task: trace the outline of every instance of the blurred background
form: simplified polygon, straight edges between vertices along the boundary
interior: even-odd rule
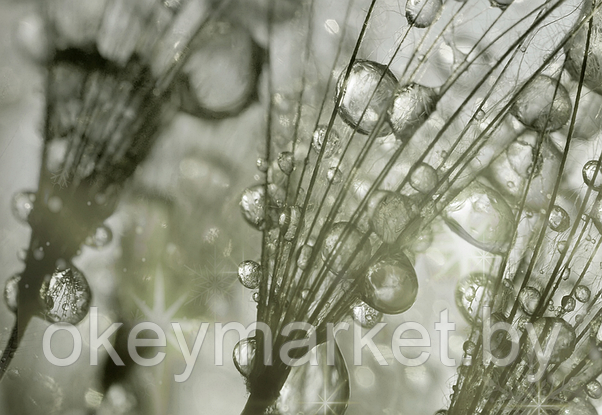
[[[169,322],[181,322],[190,344],[202,322],[240,322],[247,324],[254,321],[256,307],[251,291],[240,286],[236,274],[239,262],[260,257],[261,235],[244,222],[238,206],[242,189],[262,180],[256,164],[265,140],[265,105],[255,101],[238,115],[218,120],[210,120],[181,113],[164,131],[150,156],[129,181],[115,214],[107,221],[114,237],[103,248],[85,247],[73,263],[86,274],[93,294],[92,306],[98,307],[103,329],[118,321],[131,325],[141,321],[152,321],[169,330]],[[210,330],[190,380],[176,384],[173,376],[182,372],[185,363],[172,338],[168,337],[167,356],[160,366],[147,368],[137,367],[122,384],[113,385],[105,394],[99,392],[103,366],[90,366],[86,347],[76,364],[62,369],[49,364],[42,351],[42,335],[48,324],[37,318],[29,327],[5,379],[0,383],[0,414],[234,414],[241,412],[246,398],[245,383],[229,358],[238,339],[233,333],[227,336],[224,366],[214,365],[213,334]],[[467,327],[455,305],[454,289],[458,279],[472,272],[487,272],[492,263],[492,256],[472,246],[437,221],[432,226],[431,237],[414,257],[420,286],[417,302],[408,312],[398,316],[385,316],[386,327],[375,339],[389,365],[382,367],[366,349],[362,366],[352,366],[351,334],[340,334],[339,343],[347,360],[352,383],[348,415],[391,414],[431,414],[446,405],[457,368],[442,365],[439,355],[439,333],[433,329],[442,310],[448,310],[457,330],[450,335],[450,355],[459,366]],[[35,59],[44,53],[44,41],[36,2],[1,1],[0,6],[0,243],[0,280],[5,281],[23,268],[20,251],[28,245],[30,229],[14,220],[11,210],[13,193],[37,188],[44,117],[44,68]],[[428,328],[432,339],[431,356],[426,365],[406,368],[393,358],[390,341],[395,327],[403,321],[418,321]],[[256,2],[246,8],[235,2],[230,14],[231,21],[247,28],[261,47],[267,45],[266,29],[252,20],[262,13],[262,2]],[[0,307],[0,348],[6,343],[15,317],[3,303]],[[58,357],[69,355],[72,345],[70,336],[60,331],[53,337],[53,349]],[[370,40],[376,48],[388,48],[389,36],[399,28],[384,19],[381,33]],[[325,14],[315,27],[326,36],[339,31],[337,20]],[[77,326],[86,344],[89,328],[88,317]],[[235,54],[225,42],[220,50],[226,55]],[[287,20],[279,21],[279,31],[287,32]],[[356,20],[338,20],[341,24],[355,24]],[[331,0],[329,9],[336,10],[336,0]],[[360,15],[364,5],[356,6]],[[289,31],[299,30],[291,24]]]

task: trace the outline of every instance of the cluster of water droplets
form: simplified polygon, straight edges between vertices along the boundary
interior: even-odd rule
[[[246,220],[263,232],[262,275],[258,286],[245,283],[242,263],[238,275],[246,287],[259,290],[258,317],[277,329],[295,319],[319,325],[350,316],[364,327],[372,327],[385,315],[405,312],[415,303],[420,280],[409,252],[428,239],[429,223],[441,219],[453,233],[495,257],[490,271],[459,276],[455,294],[456,304],[473,331],[464,346],[464,362],[483,361],[483,320],[517,328],[521,345],[517,358],[507,370],[477,363],[462,365],[451,398],[450,413],[511,413],[513,405],[526,404],[534,386],[526,381],[535,360],[527,331],[533,330],[542,348],[551,350],[550,376],[560,376],[566,366],[577,365],[585,352],[579,341],[594,309],[589,268],[601,237],[594,230],[602,227],[602,204],[598,198],[581,210],[561,176],[566,173],[575,115],[584,86],[596,92],[598,43],[586,46],[587,27],[574,16],[566,38],[545,45],[554,51],[538,55],[531,53],[543,36],[539,31],[567,10],[561,3],[540,7],[506,1],[490,1],[497,14],[493,27],[507,15],[528,21],[521,38],[487,44],[488,28],[482,39],[457,36],[438,20],[451,10],[460,14],[469,2],[443,2],[435,0],[412,0],[405,3],[407,30],[427,36],[440,30],[445,46],[415,52],[405,67],[396,60],[404,40],[384,53],[374,52],[367,59],[359,47],[348,61],[335,61],[325,82],[326,99],[320,105],[301,94],[299,111],[285,121],[274,118],[267,156],[257,165],[266,175],[265,182],[243,192],[240,207]],[[565,414],[588,413],[590,402],[575,395],[592,389],[597,397],[595,379],[573,384],[571,390],[549,400]],[[602,189],[598,159],[581,163],[582,186],[577,202]],[[511,350],[514,339],[497,334],[491,338],[492,358],[502,358]],[[449,58],[452,68],[439,83],[429,82],[430,61],[439,62]],[[500,379],[519,394],[510,398],[484,381],[490,377]],[[586,47],[594,54],[592,68],[580,71]],[[281,95],[275,94],[271,104],[277,106]],[[558,385],[549,382],[548,393]],[[478,80],[466,78],[479,72]],[[598,41],[595,29],[590,40]]]

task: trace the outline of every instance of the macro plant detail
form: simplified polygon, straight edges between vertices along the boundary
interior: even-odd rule
[[[433,282],[425,259],[447,244],[441,255],[456,289],[448,296],[463,319],[462,360],[441,396],[441,414],[596,414],[596,400],[602,396],[600,354],[602,320],[598,269],[602,227],[600,128],[600,41],[602,6],[595,0],[446,0],[302,0],[72,1],[54,0],[37,5],[43,36],[21,46],[36,60],[45,78],[43,144],[38,188],[14,194],[13,215],[31,228],[31,243],[21,256],[25,269],[7,278],[3,298],[17,320],[11,336],[4,337],[0,376],[6,374],[15,352],[27,354],[27,328],[36,316],[53,323],[91,324],[88,312],[96,296],[77,260],[83,249],[118,245],[122,252],[113,272],[134,289],[131,301],[144,316],[132,316],[110,342],[121,357],[132,355],[125,330],[144,317],[163,330],[170,329],[181,308],[198,318],[200,301],[215,304],[213,312],[229,319],[228,306],[245,316],[244,307],[229,298],[236,275],[256,315],[252,319],[263,328],[231,345],[232,364],[242,374],[248,394],[242,414],[398,413],[427,406],[412,392],[421,387],[435,397],[436,383],[389,385],[407,401],[386,406],[381,391],[368,403],[358,389],[378,382],[351,359],[346,336],[332,333],[339,323],[355,322],[366,334],[385,329],[382,323],[420,318],[421,299],[439,305]],[[106,358],[96,387],[85,394],[87,413],[169,413],[174,407],[156,407],[138,391],[143,381],[131,358],[122,366]],[[168,172],[143,170],[152,157],[170,159],[170,128],[181,115],[208,121],[202,126],[212,132],[241,122],[226,162],[203,149],[220,147],[219,139],[177,161],[178,176],[188,179],[183,189],[172,190]],[[108,224],[122,202],[138,220],[123,231]],[[243,176],[234,202],[226,190],[239,170],[235,163],[256,165],[257,172]],[[198,291],[165,298],[171,286],[186,286],[186,279],[199,279]],[[466,245],[479,252],[479,272],[452,264],[467,262]],[[211,267],[195,261],[197,239],[213,254]],[[154,305],[143,300],[135,268],[142,268]],[[200,375],[214,388],[223,378],[218,364]],[[207,333],[192,327],[186,368],[197,340]],[[146,175],[132,202],[129,187],[139,171]],[[182,346],[182,320],[179,331],[166,335],[171,347]],[[236,203],[241,222],[220,216]],[[132,308],[121,299],[116,314],[123,319]],[[240,241],[220,240],[230,226]],[[256,233],[256,244],[243,242],[246,230]],[[393,348],[381,360],[400,359]],[[60,389],[41,374],[38,382]],[[247,149],[260,149],[256,161]]]
[[[595,282],[582,284],[598,248],[582,242],[591,226],[591,193],[600,189],[596,181],[600,155],[582,161],[581,186],[564,185],[576,166],[567,166],[573,137],[579,129],[581,102],[597,88],[595,41],[599,5],[594,2],[497,3],[465,2],[407,1],[404,20],[392,2],[365,2],[354,40],[346,44],[346,31],[332,47],[328,60],[318,59],[312,46],[319,42],[314,16],[323,4],[309,1],[298,24],[307,27],[302,59],[292,66],[301,68],[296,84],[277,84],[281,76],[270,66],[267,141],[257,165],[265,174],[265,181],[244,191],[240,204],[244,218],[263,234],[261,264],[254,262],[254,284],[247,288],[257,289],[257,320],[268,325],[273,337],[266,338],[259,330],[252,339],[243,340],[254,356],[243,372],[251,395],[243,413],[296,413],[298,403],[280,389],[312,389],[297,380],[275,351],[268,365],[260,358],[266,349],[277,351],[288,342],[303,339],[326,342],[327,323],[336,324],[351,315],[370,329],[386,314],[402,313],[413,305],[420,282],[412,265],[413,247],[434,221],[442,219],[454,233],[496,258],[486,274],[469,274],[457,283],[456,303],[473,328],[465,346],[465,356],[451,395],[448,413],[531,413],[534,390],[540,393],[537,405],[565,413],[589,413],[591,405],[581,393],[598,374],[585,328],[596,312],[584,290]],[[518,328],[519,338],[492,333],[492,351],[483,351],[484,310],[495,324]],[[375,22],[389,11],[397,20],[395,35],[373,48],[370,35],[380,29]],[[482,31],[458,34],[464,17],[477,9],[492,16]],[[536,343],[552,354],[534,382],[532,372],[538,365],[532,350]],[[577,303],[574,297],[577,286],[588,310],[575,324],[570,319]],[[518,351],[513,362],[498,368],[494,362],[509,354],[515,342]],[[282,169],[278,162],[285,154],[293,159],[295,168]],[[553,41],[543,34],[554,21],[559,31]],[[308,322],[310,329],[288,330],[291,322]],[[345,413],[346,403],[328,408],[331,413]],[[298,358],[312,347],[310,342],[299,347]],[[290,106],[288,119],[280,115],[280,106]],[[244,283],[250,273],[240,267],[239,276]],[[282,59],[274,43],[268,53]],[[341,379],[340,386],[347,389],[348,380]],[[304,411],[324,410],[309,405]],[[412,54],[403,54],[409,42]],[[536,338],[529,337],[528,324]]]

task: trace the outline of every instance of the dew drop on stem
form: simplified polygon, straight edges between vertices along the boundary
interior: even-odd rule
[[[336,86],[336,96],[340,103],[338,110],[341,117],[345,122],[362,134],[368,134],[372,133],[377,124],[379,119],[386,111],[397,86],[397,80],[391,71],[382,64],[366,60],[357,60],[352,64],[349,76],[345,83],[346,70],[342,71]],[[385,123],[376,134],[380,136],[391,134],[391,127]]]
[[[61,322],[65,323],[76,324],[82,320],[87,314],[90,306],[91,298],[91,293],[90,288],[86,279],[82,272],[73,266],[69,268],[55,271],[49,278],[46,278],[40,289],[40,295],[42,303],[46,306],[44,312],[45,317],[52,322]]]
[[[596,191],[602,190],[602,172],[600,168],[599,164],[597,160],[589,160],[583,167],[582,172],[582,176],[585,184],[591,188]]]
[[[504,253],[508,248],[515,224],[514,215],[508,204],[498,192],[478,182],[473,182],[459,193],[445,209],[444,218],[449,227],[456,233],[470,243],[477,247],[492,253]]]
[[[338,151],[340,143],[340,137],[337,131],[333,127],[327,135],[328,127],[324,125],[319,125],[315,130],[312,137],[312,147],[318,154],[321,150],[323,144],[327,136],[327,141],[326,148],[323,155],[324,158],[330,158]]]
[[[363,234],[351,224],[347,222],[337,222],[329,229],[324,241],[321,252],[322,258],[330,269],[336,274],[345,274],[352,273],[358,270],[369,260],[371,253],[371,245],[368,239],[362,242]]]
[[[238,267],[238,271],[237,275],[240,282],[244,287],[251,289],[256,289],[259,284],[261,273],[261,267],[256,261],[247,260],[240,263]]]
[[[570,226],[570,218],[568,214],[561,206],[555,205],[550,213],[549,218],[549,224],[551,229],[556,232],[563,232],[567,230]]]
[[[398,253],[378,260],[369,267],[366,274],[364,288],[362,296],[364,301],[370,306],[383,313],[390,314],[398,314],[407,311],[415,302],[418,290],[418,282],[415,270],[408,257],[399,251]]]
[[[17,312],[18,301],[19,285],[21,278],[21,274],[15,274],[9,278],[6,282],[4,290],[4,301],[7,306],[13,313]]]
[[[408,22],[418,28],[425,28],[430,26],[438,19],[441,12],[442,4],[442,0],[407,0],[405,11],[406,18]]]
[[[363,302],[353,307],[352,312],[353,319],[360,324],[363,328],[371,328],[381,321],[383,317],[382,313],[374,309],[364,302]]]
[[[244,377],[248,377],[251,372],[256,351],[256,340],[253,338],[247,338],[239,341],[235,346],[233,352],[233,360],[236,368]]]
[[[545,75],[537,75],[531,80],[517,96],[510,109],[510,113],[526,126],[538,131],[555,131],[559,129],[567,123],[571,114],[572,106],[569,94],[565,87],[553,78]]]
[[[410,199],[406,196],[392,192],[387,192],[380,200],[376,206],[371,218],[371,225],[375,233],[386,243],[392,243],[396,241],[412,218],[411,205]]]

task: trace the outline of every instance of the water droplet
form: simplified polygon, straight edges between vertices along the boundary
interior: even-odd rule
[[[336,166],[334,167],[330,167],[327,172],[327,178],[331,183],[336,184],[340,183],[343,179],[343,175],[340,169],[339,170]]]
[[[267,160],[265,158],[259,157],[256,162],[257,169],[262,172],[266,172],[268,170],[269,164]]]
[[[565,47],[566,52],[566,67],[572,78],[576,81],[583,79],[583,84],[599,94],[602,93],[602,61],[601,38],[602,28],[599,9],[595,11],[591,20],[592,24],[591,36],[589,29],[589,24],[582,25],[578,31],[569,40]],[[590,3],[584,3],[582,11],[582,17],[588,16],[592,11],[592,7]],[[586,48],[587,46],[587,64],[582,76],[582,69]]]
[[[476,344],[471,341],[468,340],[463,343],[463,349],[466,355],[469,356],[473,356],[476,351]]]
[[[247,338],[239,341],[234,348],[233,353],[233,360],[236,368],[244,377],[248,377],[251,372],[256,351],[256,340],[253,338]]]
[[[482,310],[485,305],[497,309],[504,310],[509,299],[513,297],[513,290],[512,285],[505,280],[500,287],[499,292],[495,299],[495,305],[492,292],[495,282],[494,278],[488,274],[480,273],[472,273],[462,279],[456,284],[455,297],[456,305],[466,320],[471,323],[482,321]]]
[[[253,292],[252,297],[253,301],[257,303],[259,302],[259,292]]]
[[[515,0],[490,0],[492,7],[496,7],[501,9],[504,10]]]
[[[17,312],[18,301],[19,285],[21,278],[21,274],[15,274],[9,278],[6,282],[4,290],[4,301],[7,306],[13,313]]]
[[[527,286],[520,291],[518,298],[521,308],[526,314],[531,315],[534,313],[539,303],[541,296],[540,291],[533,287]]]
[[[113,235],[111,230],[108,226],[104,224],[96,228],[93,235],[85,239],[85,244],[91,247],[97,248],[101,248],[109,244],[112,240]]]
[[[515,225],[513,212],[501,195],[496,191],[477,182],[473,182],[459,193],[456,197],[445,209],[444,218],[449,227],[456,233],[470,243],[486,251],[494,253],[503,253],[507,250]]]
[[[353,308],[352,313],[354,320],[358,322],[362,327],[367,328],[371,328],[373,327],[382,320],[383,314],[371,307],[364,302],[361,303]]]
[[[55,271],[50,278],[47,278],[40,289],[40,295],[43,303],[46,304],[45,316],[49,321],[76,324],[82,320],[87,315],[91,300],[91,292],[87,281],[84,275],[75,267],[72,266],[62,271]]]
[[[392,243],[396,241],[410,221],[411,217],[411,212],[410,210],[411,202],[409,198],[400,194],[392,192],[387,192],[382,197],[374,210],[370,223],[375,233],[386,243]]]
[[[579,302],[584,303],[588,302],[590,298],[591,293],[589,288],[586,286],[582,285],[578,285],[575,289],[575,297]]]
[[[339,148],[340,140],[339,134],[337,132],[333,127],[329,132],[326,148],[323,157],[325,158],[329,158],[335,154]],[[328,126],[323,125],[317,127],[313,134],[312,141],[312,146],[315,151],[319,153],[320,152],[328,131]]]
[[[442,0],[407,0],[405,11],[408,22],[418,28],[425,28],[429,26],[439,18],[442,6]]]
[[[350,394],[349,375],[344,359],[336,343],[333,357],[326,344],[320,344],[310,351],[310,362],[317,361],[317,365],[311,363],[293,367],[281,391],[275,406],[275,413],[282,415],[315,414],[324,413],[326,408],[329,415],[343,415],[347,408]]]
[[[438,181],[438,177],[435,169],[431,166],[422,162],[412,173],[410,177],[410,184],[413,188],[421,193],[428,193],[432,191],[436,186]]]
[[[557,130],[566,124],[570,117],[572,106],[569,94],[565,87],[553,78],[545,75],[537,75],[524,88],[517,96],[509,112],[526,126],[532,128],[537,131],[553,131]]]
[[[575,298],[569,295],[565,295],[561,300],[561,305],[564,311],[566,312],[570,312],[574,311],[576,303]]]
[[[363,299],[366,303],[375,309],[383,313],[390,314],[396,314],[401,313],[409,309],[415,302],[418,290],[418,283],[415,271],[409,259],[403,253],[399,252],[396,255],[381,259],[370,266],[366,275]]]
[[[240,263],[238,267],[238,276],[239,280],[244,287],[251,289],[255,289],[258,287],[261,275],[261,267],[256,261],[247,260]]]
[[[262,230],[265,224],[265,189],[263,185],[257,185],[248,188],[244,191],[241,197],[240,206],[244,217],[246,221],[258,230]]]
[[[279,168],[281,169],[284,174],[290,175],[292,172],[294,168],[294,161],[293,154],[290,152],[281,152],[279,155],[277,160]]]
[[[281,214],[279,220],[279,224],[284,234],[283,236],[286,241],[292,241],[294,238],[297,231],[301,215],[301,211],[299,207],[295,206],[288,206]]]
[[[563,232],[567,230],[570,226],[570,218],[568,214],[562,207],[555,205],[552,209],[550,213],[549,220],[549,225],[551,229],[557,232]]]
[[[340,103],[338,110],[342,119],[352,127],[362,134],[370,134],[376,126],[381,115],[385,113],[397,86],[397,80],[391,71],[381,64],[366,60],[357,60],[352,65],[346,85],[345,81],[346,69],[341,73],[336,88],[336,96]],[[383,136],[391,133],[391,128],[386,122],[378,132],[377,136]]]
[[[33,210],[36,196],[35,192],[26,191],[22,192],[18,192],[13,195],[11,205],[12,212],[15,218],[20,222],[25,224],[29,222],[28,221],[29,216]]]
[[[307,267],[313,248],[313,247],[307,244],[300,248],[299,254],[297,260],[297,264],[299,268],[303,270]]]
[[[344,222],[339,222],[332,225],[327,234],[321,252],[323,260],[327,261],[327,265],[335,274],[348,273],[352,273],[358,270],[369,260],[371,253],[371,245],[369,240],[367,239],[362,243],[364,235],[351,224]]]
[[[602,385],[596,380],[592,380],[591,382],[587,383],[586,388],[586,392],[591,398],[596,399],[600,399],[602,396]]]
[[[435,90],[415,83],[411,83],[400,87],[396,89],[393,103],[389,109],[387,115],[394,132],[397,139],[404,141],[409,140],[414,134],[424,123],[436,108],[436,104],[438,99],[438,95]],[[423,2],[432,0],[418,0]]]
[[[583,166],[582,175],[585,184],[592,188],[593,190],[598,191],[602,190],[602,172],[600,168],[597,160],[590,160]],[[595,174],[595,180],[593,179]]]
[[[569,358],[574,351],[576,340],[576,336],[573,327],[564,320],[556,317],[541,317],[533,323],[533,329],[536,334],[542,350],[548,350],[548,344],[552,341],[552,351],[550,355],[549,363],[553,364],[562,362]],[[526,343],[526,353],[531,354],[536,350],[531,341],[531,336]]]

